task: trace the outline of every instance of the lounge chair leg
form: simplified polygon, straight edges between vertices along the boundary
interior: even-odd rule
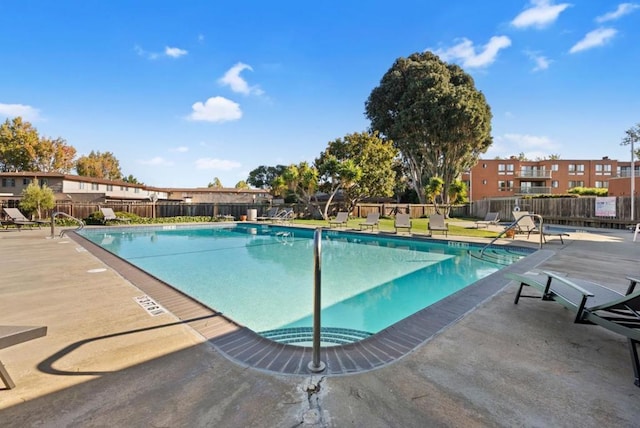
[[[526,285],[524,282],[521,282],[517,293],[516,294],[514,302],[514,304],[518,304],[519,298],[520,298],[523,287]]]
[[[11,389],[15,388],[15,384],[9,375],[6,369],[0,360],[0,378],[4,383],[7,388],[7,389]]]
[[[640,388],[640,362],[639,362],[637,346],[640,342],[636,341],[632,339],[628,339],[630,350],[635,379],[634,384]]]

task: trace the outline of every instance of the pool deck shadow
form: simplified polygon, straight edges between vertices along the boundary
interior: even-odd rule
[[[2,323],[9,325],[47,325],[50,333],[45,337],[0,351],[0,357],[17,384],[14,390],[0,390],[0,418],[5,426],[337,426],[572,426],[578,425],[636,426],[640,388],[635,387],[625,339],[598,327],[573,324],[571,314],[558,304],[529,299],[514,305],[515,284],[494,280],[478,300],[461,299],[471,305],[460,314],[445,305],[418,315],[411,326],[394,326],[366,347],[387,356],[367,367],[367,358],[342,360],[336,350],[324,350],[321,358],[328,363],[328,372],[314,375],[300,371],[295,374],[260,366],[273,352],[282,352],[284,345],[274,345],[279,351],[243,340],[263,341],[206,307],[183,306],[178,295],[154,295],[154,280],[128,278],[129,272],[107,268],[111,264],[96,257],[89,245],[79,245],[69,238],[49,239],[47,230],[0,233],[3,280],[0,284]],[[640,249],[627,231],[602,234],[572,233],[563,245],[550,241],[531,266],[563,272],[625,291],[625,275],[637,274]],[[153,317],[133,300],[144,293],[160,300],[168,312]],[[287,361],[302,369],[312,356],[306,350],[302,355]],[[419,338],[409,338],[405,332],[429,327],[433,329]],[[443,329],[445,316],[458,321]],[[516,238],[517,243],[535,247],[536,243]]]

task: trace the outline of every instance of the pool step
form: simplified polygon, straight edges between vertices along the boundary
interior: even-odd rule
[[[271,340],[281,343],[290,344],[313,343],[313,327],[297,327],[295,328],[288,328],[265,331],[258,333],[262,336]],[[372,335],[372,333],[358,330],[340,328],[324,327],[321,330],[321,342],[325,343],[342,344],[348,344],[362,340]]]
[[[497,251],[491,248],[487,248],[484,252],[473,250],[469,251],[469,255],[474,258],[498,264],[507,266],[525,257],[525,254],[520,253],[516,252],[506,252],[502,249]]]

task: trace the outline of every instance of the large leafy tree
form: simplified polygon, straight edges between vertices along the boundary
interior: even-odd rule
[[[221,181],[218,177],[214,177],[213,181],[208,183],[207,187],[210,188],[214,188],[219,189],[223,188],[222,182]]]
[[[284,171],[287,167],[286,165],[269,166],[262,165],[249,172],[249,175],[246,181],[252,187],[262,189],[274,189],[274,180],[281,176]]]
[[[490,133],[492,114],[483,94],[475,88],[473,79],[458,66],[446,63],[430,52],[412,54],[407,58],[398,58],[382,78],[378,87],[374,88],[365,104],[366,115],[371,121],[371,127],[392,140],[401,153],[413,187],[416,191],[421,203],[425,202],[425,187],[431,177],[439,177],[443,180],[442,197],[448,202],[448,189],[461,173],[476,164],[481,154],[486,152],[492,141]]]
[[[24,171],[68,173],[73,167],[76,150],[61,138],[53,139],[39,136],[38,131],[28,122],[23,122],[21,117],[17,117],[11,120],[7,119],[0,127],[0,171]]]
[[[79,176],[83,176],[99,178],[111,180],[118,180],[122,178],[122,173],[120,169],[119,162],[112,152],[107,152],[102,153],[99,151],[91,151],[89,155],[80,157],[76,162],[76,170]]]
[[[337,194],[341,192],[348,212],[363,198],[377,196],[387,197],[393,195],[396,184],[396,165],[394,161],[397,156],[397,151],[393,146],[392,142],[381,138],[377,132],[363,132],[350,134],[329,143],[325,151],[321,153],[315,164],[320,174],[321,189],[329,194],[329,199],[325,207],[323,215],[327,220],[330,205]]]
[[[274,179],[273,191],[280,195],[287,193],[292,196],[298,201],[304,202],[307,206],[307,210],[313,215],[318,211],[317,203],[315,197],[318,187],[318,171],[314,166],[310,165],[306,162],[301,162],[298,164],[292,164],[285,168],[281,175]]]

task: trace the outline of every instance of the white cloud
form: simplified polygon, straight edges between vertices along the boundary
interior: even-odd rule
[[[551,24],[558,19],[559,15],[571,5],[570,3],[564,3],[555,5],[552,0],[532,0],[531,3],[532,6],[519,14],[512,20],[511,25],[517,28],[526,28],[528,27],[543,28]]]
[[[35,121],[40,119],[39,110],[33,107],[28,105],[18,104],[6,104],[0,103],[0,116],[4,116],[8,118],[12,118],[20,116],[23,120],[30,121]]]
[[[535,65],[535,66],[532,71],[534,72],[548,69],[552,61],[536,52],[525,52],[530,59],[534,61]]]
[[[596,47],[604,45],[610,40],[617,34],[617,30],[612,28],[599,28],[586,34],[584,38],[574,45],[569,51],[569,53],[574,53],[590,49]]]
[[[257,86],[250,86],[239,74],[244,70],[253,71],[252,67],[246,64],[239,62],[229,69],[218,81],[222,85],[230,87],[233,92],[241,93],[247,95],[253,94],[256,95],[262,95],[264,92]]]
[[[188,54],[188,51],[186,50],[175,47],[171,47],[167,46],[166,48],[165,46],[165,55],[174,58],[178,58],[180,57]]]
[[[502,136],[502,141],[504,141],[513,148],[514,143],[519,149],[532,150],[548,150],[557,148],[557,145],[549,138],[545,136],[536,136],[525,134],[513,134],[509,133]]]
[[[170,166],[174,164],[172,161],[165,160],[164,158],[158,156],[148,160],[141,160],[140,163],[144,165],[161,166]]]
[[[480,52],[476,52],[473,42],[463,37],[458,44],[444,50],[440,49],[433,51],[443,60],[449,62],[456,60],[461,60],[463,67],[471,68],[479,68],[488,66],[494,62],[500,49],[506,48],[511,45],[511,40],[505,36],[493,36],[490,40],[482,49]]]
[[[181,153],[188,152],[189,148],[185,146],[178,146],[180,147],[173,148],[168,151],[173,152],[177,152]]]
[[[179,48],[171,47],[166,46],[164,52],[160,53],[156,52],[150,52],[145,50],[138,45],[134,45],[134,50],[136,54],[142,57],[146,58],[150,60],[156,60],[162,57],[177,58],[188,54],[188,51]]]
[[[197,121],[222,122],[237,120],[243,116],[239,104],[220,96],[208,98],[205,103],[197,102],[192,105],[192,112],[188,117],[189,120]]]
[[[625,15],[632,13],[636,9],[640,8],[640,5],[631,3],[622,3],[618,5],[617,10],[605,14],[596,18],[596,22],[601,23],[618,19]]]
[[[196,160],[195,164],[197,169],[211,169],[225,171],[233,170],[242,166],[239,162],[214,158],[201,158]]]

